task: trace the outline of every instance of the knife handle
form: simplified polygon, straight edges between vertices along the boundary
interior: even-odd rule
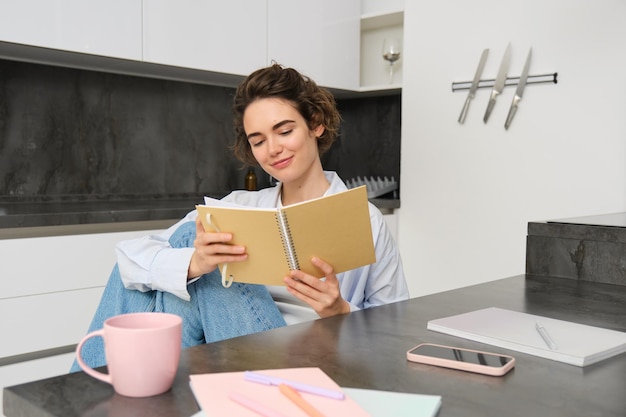
[[[515,95],[511,104],[505,123],[505,128],[507,131],[515,115],[518,108],[519,101],[521,100],[521,97]]]
[[[483,119],[484,123],[487,123],[494,106],[495,106],[496,99],[498,95],[498,93],[494,88],[491,93],[487,108]]]
[[[460,115],[458,121],[461,124],[463,124],[467,114],[470,103],[470,102],[472,98],[469,94],[466,99]]]

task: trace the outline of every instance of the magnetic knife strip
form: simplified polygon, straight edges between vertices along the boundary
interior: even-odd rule
[[[527,84],[551,83],[556,84],[558,81],[558,73],[555,72],[550,74],[534,75],[528,75],[528,79]],[[472,81],[465,81],[461,82],[452,82],[452,92],[470,89]],[[480,80],[478,84],[478,88],[492,88],[496,79],[486,79],[484,80]],[[507,77],[504,86],[514,86],[518,85],[520,77]]]

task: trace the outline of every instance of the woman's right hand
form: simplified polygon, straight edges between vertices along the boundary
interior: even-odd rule
[[[190,261],[188,272],[188,279],[192,279],[213,271],[219,264],[242,261],[246,259],[247,255],[243,246],[233,245],[229,243],[232,239],[232,233],[210,232],[205,231],[199,217],[196,220],[196,238],[194,242],[194,251]]]

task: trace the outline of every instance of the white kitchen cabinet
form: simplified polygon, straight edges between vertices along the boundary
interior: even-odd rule
[[[404,51],[401,52],[400,60],[393,64],[393,79],[390,81],[389,68],[389,63],[382,58],[382,46],[385,38],[399,38],[404,48],[404,10],[389,10],[382,12],[377,12],[361,15],[361,38],[360,79],[361,85],[360,92],[370,91],[399,90],[402,86]]]
[[[303,72],[321,85],[339,91],[359,91],[360,84],[361,24],[360,0],[321,0],[314,2],[283,0],[181,0],[176,2],[165,0],[1,0],[0,5],[0,58],[87,69],[234,87],[248,74],[275,61]]]
[[[349,90],[359,89],[360,41],[360,0],[320,0],[312,2],[285,0],[268,0],[268,62],[275,61],[286,66],[294,68],[309,76],[319,84],[326,87]]]
[[[85,335],[102,295],[106,278],[100,281],[100,287],[79,289],[75,290],[13,298],[0,299],[0,314],[5,318],[11,318],[0,323],[0,332],[3,336],[3,342],[0,346],[0,362],[19,355],[39,355],[38,352],[63,348],[74,345]],[[96,275],[107,277],[108,273],[104,270],[92,272]]]
[[[0,41],[103,56],[136,60],[141,60],[141,16],[142,0],[14,0],[16,1],[4,0],[0,2]]]
[[[3,260],[0,266],[0,316],[4,318],[0,323],[0,332],[3,342],[0,347],[0,363],[19,363],[21,358],[44,356],[49,352],[75,345],[85,333],[97,307],[103,290],[115,261],[114,245],[119,241],[155,233],[161,230],[139,230],[139,231],[11,239],[0,239],[0,251]]]
[[[73,348],[85,334],[97,307],[110,272],[115,262],[114,246],[118,241],[156,233],[162,230],[148,229],[136,231],[9,239],[0,239],[0,251],[2,258],[0,269],[0,333],[3,342],[0,346],[0,394],[3,387],[67,373],[74,359]]]
[[[0,300],[73,291],[104,286],[116,259],[114,249],[116,242],[153,233],[156,229],[107,233],[99,233],[8,239],[0,239],[0,251],[3,261],[0,265]]]
[[[245,76],[254,70],[268,65],[273,61],[294,68],[310,76],[321,85],[342,89],[358,89],[359,81],[360,7],[359,0],[305,2],[286,0],[240,0],[225,2],[214,0],[186,0],[175,2],[164,0],[144,0],[143,23],[143,57],[146,62]]]
[[[244,76],[266,64],[267,26],[266,12],[267,8],[265,1],[253,0],[181,0],[177,1],[161,0],[143,0],[143,53],[144,61],[148,62]]]

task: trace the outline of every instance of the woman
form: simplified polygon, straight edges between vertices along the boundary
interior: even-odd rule
[[[379,210],[369,204],[377,263],[335,275],[332,265],[316,258],[312,261],[325,274],[322,280],[297,270],[284,277],[284,288],[235,283],[229,288],[222,288],[218,264],[242,261],[246,259],[245,247],[228,244],[232,237],[227,231],[221,233],[205,232],[195,210],[165,232],[157,235],[121,242],[116,247],[118,262],[112,273],[89,331],[101,328],[105,319],[117,314],[139,311],[165,311],[183,316],[183,346],[187,346],[219,340],[316,318],[331,316],[409,298],[398,250]],[[297,203],[346,190],[346,186],[335,173],[323,171],[320,155],[329,149],[337,135],[340,119],[333,96],[297,71],[276,64],[254,72],[238,86],[234,100],[235,156],[251,165],[257,165],[279,181],[278,186],[258,191],[234,191],[223,199],[238,204],[271,208]],[[97,366],[105,364],[101,341],[83,347],[83,356],[88,365]]]

